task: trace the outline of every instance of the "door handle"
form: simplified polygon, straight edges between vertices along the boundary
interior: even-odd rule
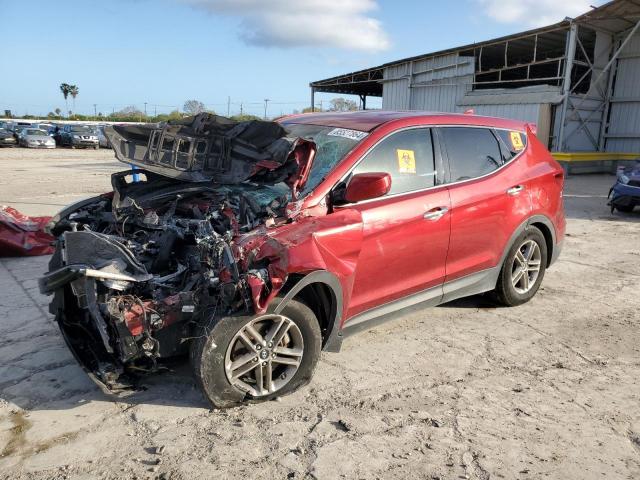
[[[508,189],[506,192],[509,195],[514,196],[519,194],[524,190],[524,186],[520,185],[518,185]]]
[[[448,211],[448,208],[444,207],[439,207],[426,212],[423,216],[424,219],[432,221],[436,221],[443,217]]]

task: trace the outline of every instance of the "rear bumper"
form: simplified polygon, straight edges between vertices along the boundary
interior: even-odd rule
[[[640,205],[640,187],[626,185],[621,183],[617,183],[610,189],[609,196],[610,200],[608,204],[614,207],[621,206],[631,206]]]

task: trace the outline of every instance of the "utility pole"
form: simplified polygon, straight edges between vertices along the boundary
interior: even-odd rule
[[[154,116],[157,117],[157,105],[154,105]]]
[[[230,117],[230,108],[231,100],[230,96],[228,96],[227,107],[227,117]]]
[[[240,106],[240,116],[244,115],[243,114],[243,104],[241,101]]]
[[[94,103],[93,105],[94,109],[94,117],[97,117],[97,104]]]
[[[271,99],[265,98],[264,101],[265,102],[264,109],[264,120],[268,119],[267,118],[267,109],[268,103],[270,100]]]
[[[147,116],[147,102],[144,102],[144,114],[146,118]]]

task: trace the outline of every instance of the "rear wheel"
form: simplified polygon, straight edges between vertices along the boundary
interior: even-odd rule
[[[615,208],[624,213],[631,213],[634,209],[634,205],[617,205],[619,206],[615,206]]]
[[[509,251],[504,261],[495,291],[495,297],[501,303],[507,306],[515,306],[525,303],[535,296],[543,279],[546,269],[548,252],[545,239],[541,231],[535,227],[530,227],[521,234]]]
[[[321,334],[318,322],[312,311],[303,303],[293,300],[278,314],[268,312],[263,315],[251,316],[233,316],[220,319],[212,318],[193,342],[190,353],[192,366],[196,378],[203,392],[214,406],[221,408],[231,407],[251,401],[264,401],[293,392],[310,381],[321,352]]]

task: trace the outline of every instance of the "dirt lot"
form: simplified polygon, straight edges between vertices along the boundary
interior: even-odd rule
[[[189,479],[195,478],[440,479],[636,479],[640,477],[640,215],[609,214],[605,198],[613,176],[571,176],[566,189],[568,232],[565,249],[558,263],[547,274],[541,292],[527,305],[510,309],[494,307],[481,296],[402,316],[395,321],[347,340],[341,354],[324,354],[313,382],[300,392],[273,402],[225,411],[211,411],[195,387],[186,367],[150,380],[146,391],[121,401],[102,394],[73,360],[45,309],[48,299],[37,293],[36,278],[44,271],[47,258],[3,259],[0,264],[0,477],[41,479],[144,478]],[[30,214],[51,213],[75,198],[109,189],[108,173],[118,168],[110,151],[38,151],[0,150],[0,203],[8,203]]]

